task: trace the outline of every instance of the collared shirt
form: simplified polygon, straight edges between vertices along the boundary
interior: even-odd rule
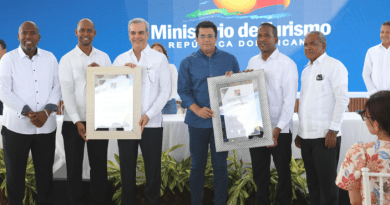
[[[171,95],[169,99],[175,99],[177,96],[177,88],[178,74],[176,66],[174,64],[170,64],[171,73],[172,77],[172,90]]]
[[[302,71],[301,81],[302,83],[300,95],[299,113],[299,128],[298,135],[304,139],[309,139],[324,138],[329,130],[329,129],[339,131],[338,137],[342,135],[341,131],[341,127],[345,110],[349,103],[348,92],[348,72],[345,66],[339,61],[331,57],[324,53],[313,62],[313,64],[309,62],[306,68]]]
[[[141,51],[141,57],[139,62],[132,49],[118,56],[114,61],[113,66],[123,66],[127,63],[131,63],[141,67],[142,71],[142,85],[141,83],[142,91],[142,97],[141,101],[142,111],[142,115],[146,114],[149,118],[149,121],[146,127],[162,127],[162,115],[161,111],[164,107],[169,99],[171,92],[172,87],[170,66],[167,59],[165,55],[159,52],[151,49],[148,44],[145,49]]]
[[[296,64],[289,57],[279,52],[277,48],[265,62],[263,59],[261,53],[251,58],[246,69],[252,69],[256,70],[263,69],[265,73],[266,81],[266,86],[269,104],[272,127],[277,127],[281,129],[281,133],[288,133],[293,131],[293,122],[292,118],[294,111],[298,87],[298,73]]]
[[[0,100],[4,103],[3,121],[3,125],[13,132],[24,134],[41,134],[53,132],[57,127],[55,111],[49,116],[43,127],[38,128],[31,123],[29,118],[21,114],[23,107],[27,106],[34,112],[42,111],[48,104],[58,105],[61,97],[61,90],[58,78],[58,65],[56,57],[50,52],[37,48],[37,54],[30,59],[20,47],[4,55],[0,64]]]
[[[210,103],[207,80],[208,77],[212,77],[225,75],[226,71],[232,71],[237,74],[240,70],[237,60],[233,55],[216,48],[215,52],[210,58],[200,50],[194,53],[183,59],[180,65],[178,81],[178,93],[182,101],[181,106],[184,108],[188,108],[195,103],[201,108],[206,107],[210,108]],[[212,128],[212,118],[204,119],[198,116],[192,110],[187,109],[185,120],[185,123],[192,127],[201,128]]]
[[[369,96],[380,90],[390,90],[390,48],[387,49],[381,44],[370,48],[367,52],[365,59],[363,71],[363,77]]]
[[[64,117],[64,121],[72,121],[74,124],[78,121],[86,121],[86,83],[87,67],[94,62],[98,64],[101,67],[107,67],[111,66],[111,62],[109,56],[105,53],[93,47],[91,52],[88,57],[76,44],[76,47],[61,58],[59,65],[59,77],[61,85],[62,93],[65,109]]]

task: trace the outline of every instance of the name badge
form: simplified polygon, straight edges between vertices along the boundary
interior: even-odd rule
[[[323,80],[322,74],[318,74],[320,75],[317,75],[316,80],[319,81]]]

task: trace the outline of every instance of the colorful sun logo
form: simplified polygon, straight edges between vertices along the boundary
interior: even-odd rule
[[[234,12],[238,12],[241,14],[247,14],[261,8],[277,5],[284,5],[286,9],[290,4],[290,0],[213,0],[216,6],[220,9],[225,9],[230,13]]]

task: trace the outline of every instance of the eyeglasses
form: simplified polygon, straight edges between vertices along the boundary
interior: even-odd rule
[[[360,115],[363,121],[366,121],[368,119],[366,118],[370,118],[372,117],[368,117],[366,114],[366,110],[357,110],[356,112]]]
[[[199,35],[199,38],[203,39],[207,38],[206,37],[210,39],[210,38],[214,38],[215,36],[212,34],[208,34],[210,35],[205,36],[207,35]]]

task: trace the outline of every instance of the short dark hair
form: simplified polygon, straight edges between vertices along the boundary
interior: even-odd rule
[[[387,25],[385,26],[390,26],[390,21],[387,21],[383,23],[382,26]]]
[[[158,46],[162,48],[164,54],[165,54],[168,59],[170,57],[167,55],[167,51],[164,46],[161,45],[163,44],[156,42],[152,44],[151,47],[153,50],[153,47]]]
[[[273,37],[277,37],[277,28],[272,24],[265,22],[263,23],[258,27],[260,28],[262,26],[270,26],[272,28],[273,36]]]
[[[30,21],[26,21],[22,23],[19,28],[18,33],[20,33],[23,25],[26,23],[29,23],[33,25],[35,29],[37,34],[40,35],[39,30],[39,28],[34,22]]]
[[[388,135],[390,136],[390,91],[382,90],[384,91],[379,91],[370,96],[370,97],[367,101],[364,107],[365,110],[368,110],[370,117],[372,121],[377,121],[379,125],[379,129],[383,131]]]
[[[199,23],[196,27],[196,37],[198,37],[199,33],[199,29],[202,28],[212,28],[214,30],[215,36],[216,38],[218,33],[216,25],[213,22],[209,21],[203,21]]]
[[[0,44],[2,48],[2,49],[6,49],[6,45],[4,41],[1,39],[0,40]]]
[[[93,21],[88,18],[84,18],[80,20],[79,20],[77,24],[77,28],[76,26],[77,30],[79,29],[79,25],[81,21],[85,20],[89,21],[92,25],[92,26],[95,31],[95,25]]]

